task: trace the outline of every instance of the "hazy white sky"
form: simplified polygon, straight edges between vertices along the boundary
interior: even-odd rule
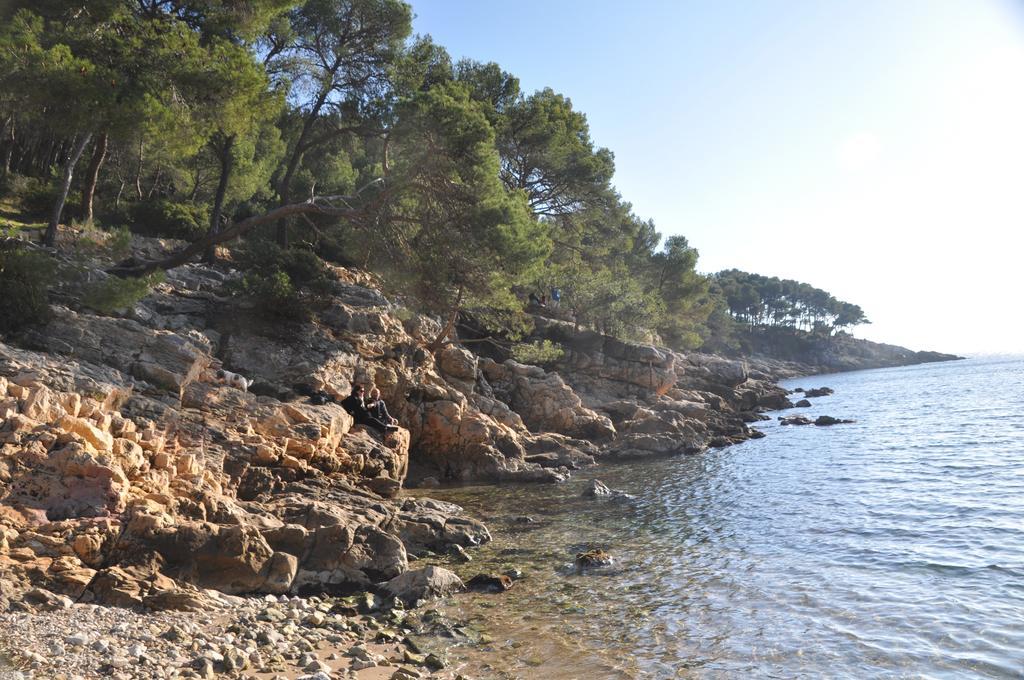
[[[1008,0],[642,0],[625,4],[608,0],[521,0],[515,3],[475,0],[413,0],[417,32],[431,34],[455,56],[497,62],[520,78],[527,92],[550,85],[587,114],[595,142],[616,152],[616,186],[641,217],[654,219],[663,235],[684,234],[701,253],[699,268],[709,272],[732,268],[805,281],[861,306],[874,323],[856,334],[909,347],[961,353],[1024,352],[1024,315],[1014,308],[1024,284],[1024,4]]]

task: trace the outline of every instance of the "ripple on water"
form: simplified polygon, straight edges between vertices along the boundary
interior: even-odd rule
[[[478,550],[463,575],[516,565],[528,576],[503,596],[468,595],[449,607],[492,633],[496,643],[453,650],[458,664],[477,677],[566,678],[843,677],[1021,677],[1024,670],[1024,453],[1019,445],[1024,407],[1024,361],[996,362],[973,361],[844,374],[795,381],[834,386],[835,396],[817,399],[807,413],[855,418],[855,425],[832,428],[792,428],[765,421],[768,437],[707,455],[590,470],[562,486],[458,489],[430,493],[462,504],[492,524],[496,541]],[[620,560],[613,571],[583,576],[565,568],[580,545],[607,548]],[[639,498],[633,507],[578,497],[584,482],[596,477]],[[523,531],[509,520],[526,513],[543,520]]]

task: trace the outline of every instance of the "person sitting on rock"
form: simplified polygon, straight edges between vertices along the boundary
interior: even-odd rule
[[[373,416],[365,404],[364,399],[364,395],[365,391],[363,386],[356,383],[353,387],[352,393],[341,402],[342,407],[352,416],[357,424],[372,426],[382,432],[391,432],[397,430],[397,426],[388,424]]]
[[[380,395],[380,390],[375,387],[370,390],[369,400],[366,405],[370,415],[388,425],[397,425],[397,419],[391,416],[387,409],[386,404]]]

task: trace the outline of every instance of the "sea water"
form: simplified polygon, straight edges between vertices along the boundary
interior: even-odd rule
[[[755,425],[768,437],[700,455],[589,469],[562,485],[482,487],[431,491],[429,495],[459,503],[489,524],[495,541],[471,553],[475,561],[456,568],[464,576],[518,567],[525,576],[506,594],[461,596],[444,610],[484,637],[449,649],[451,662],[476,678],[893,678],[1024,677],[1024,359],[1003,357],[802,378],[786,382],[788,388],[830,386],[836,394],[811,400],[813,407],[784,412],[854,419],[855,423],[828,427],[780,425],[776,418]],[[616,557],[611,568],[581,573],[572,567],[575,552],[600,547]],[[595,478],[634,497],[628,501],[581,497],[586,481]]]

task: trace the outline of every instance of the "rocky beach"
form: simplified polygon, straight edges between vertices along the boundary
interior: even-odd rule
[[[563,482],[577,469],[612,462],[695,454],[763,435],[749,424],[768,418],[762,412],[794,406],[775,379],[815,369],[774,360],[735,360],[616,340],[556,319],[535,317],[535,337],[558,341],[565,356],[544,368],[477,354],[457,342],[429,352],[441,324],[385,297],[373,275],[332,265],[331,295],[309,320],[273,329],[232,306],[223,289],[237,275],[225,250],[220,264],[178,266],[141,302],[110,317],[86,311],[68,290],[57,296],[49,322],[0,343],[0,631],[0,677],[65,678],[460,678],[443,657],[446,644],[478,640],[437,611],[432,604],[467,587],[449,568],[471,561],[472,549],[492,539],[488,528],[457,505],[429,499],[430,487],[468,483]],[[355,383],[377,386],[401,428],[385,435],[359,424],[338,404]],[[133,255],[150,260],[174,249],[175,243],[136,237]],[[518,574],[485,574],[468,586],[499,591],[513,586]],[[253,381],[246,391],[217,380],[225,369]],[[89,275],[101,279],[112,262],[100,252],[89,265]]]

